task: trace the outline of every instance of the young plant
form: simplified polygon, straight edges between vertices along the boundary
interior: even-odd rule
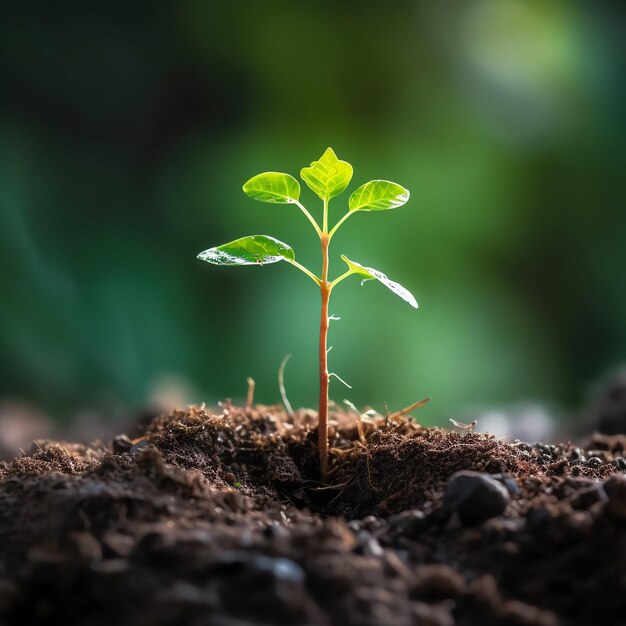
[[[380,211],[398,208],[409,200],[409,191],[396,183],[384,180],[372,180],[357,188],[349,197],[348,210],[329,231],[328,223],[329,201],[345,190],[353,176],[353,168],[349,163],[339,160],[332,149],[328,148],[320,158],[301,170],[300,176],[309,187],[323,202],[321,226],[300,201],[300,183],[287,173],[267,172],[253,177],[243,185],[243,191],[253,199],[271,204],[292,204],[298,207],[310,222],[320,240],[322,257],[321,274],[317,275],[296,261],[294,250],[287,244],[267,235],[251,235],[201,252],[197,258],[216,265],[261,265],[285,261],[302,271],[317,285],[321,295],[321,317],[319,339],[319,421],[318,429],[320,468],[322,476],[326,475],[328,454],[328,402],[329,376],[327,358],[327,339],[329,324],[329,299],[334,288],[348,276],[357,275],[364,281],[377,280],[416,309],[417,302],[411,293],[379,271],[360,264],[341,255],[348,269],[333,280],[329,280],[329,245],[336,232],[349,217],[359,212]]]

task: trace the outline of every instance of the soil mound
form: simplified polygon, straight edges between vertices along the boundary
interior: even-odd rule
[[[28,454],[0,466],[0,622],[4,624],[194,624],[253,624],[458,625],[483,624],[556,625],[623,624],[626,589],[626,490],[624,437],[598,438],[598,450],[582,450],[571,445],[507,443],[488,435],[428,429],[394,415],[361,422],[357,415],[337,410],[331,417],[330,474],[321,481],[316,450],[316,414],[305,410],[289,416],[279,407],[240,408],[225,404],[218,412],[196,407],[155,419],[138,440],[121,436],[110,442],[86,446],[50,441],[36,441]]]

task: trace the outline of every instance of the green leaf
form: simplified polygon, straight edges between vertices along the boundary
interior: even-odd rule
[[[243,185],[243,190],[247,195],[256,200],[268,203],[285,204],[294,203],[299,200],[300,192],[300,184],[295,178],[286,173],[266,172],[253,177]]]
[[[244,237],[222,245],[208,249],[198,254],[197,258],[216,265],[236,266],[241,265],[260,265],[278,262],[282,260],[295,260],[295,254],[292,248],[288,245],[270,236],[262,235],[253,235]]]
[[[408,190],[397,184],[389,181],[381,180],[374,180],[366,183],[354,191],[349,198],[349,211],[374,211],[394,209],[400,207],[408,201],[410,194]]]
[[[353,173],[353,169],[351,165],[345,161],[339,160],[330,146],[318,160],[312,162],[310,167],[306,167],[301,170],[301,177],[309,187],[313,191],[323,200],[327,201],[343,192],[351,180]]]
[[[386,275],[379,271],[372,268],[363,266],[349,259],[344,255],[340,256],[352,271],[366,277],[364,280],[369,280],[373,279],[377,280],[413,307],[417,309],[418,305],[413,295],[400,284],[389,279]]]

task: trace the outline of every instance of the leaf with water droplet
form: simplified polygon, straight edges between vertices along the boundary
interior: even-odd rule
[[[247,195],[256,200],[268,203],[285,204],[294,203],[299,200],[300,192],[300,184],[295,178],[288,174],[275,172],[266,172],[253,177],[243,185],[243,190]]]
[[[397,295],[413,307],[417,309],[418,305],[413,295],[408,290],[398,283],[389,279],[384,273],[372,268],[363,266],[360,264],[349,259],[344,255],[340,256],[348,266],[350,270],[360,275],[365,276],[364,282],[368,280],[376,280],[380,282]]]
[[[349,199],[349,211],[375,211],[395,209],[405,204],[408,200],[410,196],[410,192],[403,187],[391,181],[379,180],[374,180],[366,183],[355,190],[351,195]]]
[[[258,265],[274,263],[284,260],[295,260],[295,254],[292,248],[288,245],[270,236],[264,235],[254,235],[244,237],[222,245],[208,249],[198,254],[197,258],[212,264],[225,266]]]
[[[348,163],[338,159],[334,151],[329,146],[319,160],[312,162],[310,167],[306,167],[301,170],[301,177],[309,187],[313,191],[323,200],[328,200],[338,195],[343,192],[351,180],[353,173],[353,167]]]

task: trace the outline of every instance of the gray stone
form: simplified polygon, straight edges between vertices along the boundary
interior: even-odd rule
[[[459,471],[451,476],[445,489],[443,502],[445,510],[451,514],[456,512],[464,525],[476,525],[503,513],[510,499],[509,493],[505,486],[493,478],[489,474],[470,471]]]
[[[619,470],[622,471],[626,471],[626,460],[622,457],[616,457],[613,462],[614,466]]]

